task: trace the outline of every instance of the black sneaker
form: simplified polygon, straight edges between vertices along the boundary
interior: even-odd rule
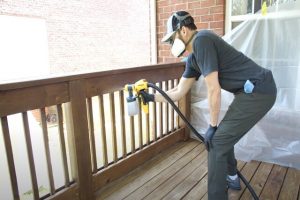
[[[228,188],[235,190],[241,190],[240,179],[238,176],[237,178],[233,180],[232,180],[228,175],[226,179],[227,181]]]

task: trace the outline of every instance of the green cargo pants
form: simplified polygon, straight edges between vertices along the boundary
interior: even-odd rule
[[[236,174],[237,168],[237,163],[234,154],[234,145],[271,109],[276,99],[276,95],[271,95],[255,93],[250,94],[240,93],[235,95],[235,97],[226,114],[217,129],[212,141],[212,147],[209,152],[208,157],[208,200],[226,200],[228,199],[226,178],[227,174],[232,175]]]

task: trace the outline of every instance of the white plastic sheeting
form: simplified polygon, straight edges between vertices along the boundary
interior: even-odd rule
[[[263,16],[258,14],[250,20],[244,22],[222,38],[262,66],[272,70],[278,89],[277,99],[274,106],[265,117],[242,138],[235,146],[235,152],[237,159],[245,161],[256,160],[274,163],[300,169],[300,0],[292,2],[276,5],[268,8],[267,15]],[[201,134],[204,134],[208,126],[209,120],[209,115],[208,102],[206,96],[206,87],[202,76],[192,88],[192,98],[191,117],[192,123]],[[220,121],[226,112],[228,107],[233,99],[233,95],[225,91],[222,91],[222,101]]]

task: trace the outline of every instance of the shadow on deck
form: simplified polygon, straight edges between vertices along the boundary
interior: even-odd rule
[[[182,199],[186,200],[201,199],[207,199],[207,153],[203,144],[191,139],[186,142],[180,142],[167,149],[150,160],[127,175],[111,183],[97,192],[97,200],[108,199],[106,200],[125,199],[129,200],[136,199]],[[260,199],[280,199],[284,200],[289,199],[299,200],[300,171],[292,168],[283,167],[273,164],[255,161],[247,162],[238,161],[238,167],[241,172],[250,182]],[[242,191],[233,191],[229,190],[229,199],[252,199],[251,195],[242,182]]]

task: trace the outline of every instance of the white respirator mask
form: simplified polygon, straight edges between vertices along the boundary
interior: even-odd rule
[[[185,52],[186,48],[186,47],[185,43],[181,40],[177,38],[176,38],[173,43],[171,50],[171,53],[174,55],[172,56],[179,57]]]
[[[192,40],[197,32],[196,30],[195,32],[191,37],[186,44],[180,39],[179,38],[175,38],[175,39],[172,45],[171,52],[175,57],[179,57],[183,55],[186,49],[186,47]]]

